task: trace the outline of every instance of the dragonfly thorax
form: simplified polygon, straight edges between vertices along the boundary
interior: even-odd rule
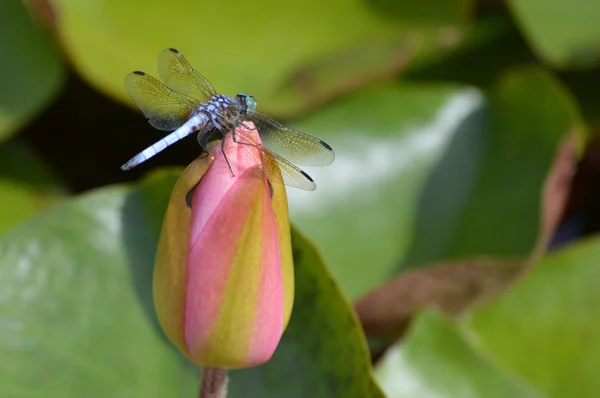
[[[218,114],[223,112],[225,110],[231,105],[232,101],[229,97],[224,95],[218,94],[212,97],[198,108],[198,111],[205,113],[207,116],[211,117]]]

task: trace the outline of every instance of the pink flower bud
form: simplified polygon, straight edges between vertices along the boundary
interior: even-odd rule
[[[228,133],[222,153],[220,144],[213,149],[214,161],[208,156],[200,157],[186,168],[174,188],[163,224],[156,260],[154,278],[154,301],[159,320],[167,336],[193,363],[201,366],[228,369],[256,366],[270,359],[288,323],[293,303],[293,267],[286,193],[282,183],[270,184],[263,173],[263,158],[269,155],[262,148],[233,142]],[[240,126],[237,131],[260,142],[257,132]],[[231,170],[227,164],[223,152],[227,155]],[[245,122],[248,127],[253,128],[251,123]]]

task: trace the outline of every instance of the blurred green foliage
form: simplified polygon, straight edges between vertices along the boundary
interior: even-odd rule
[[[567,67],[586,68],[596,66],[600,61],[600,26],[597,19],[600,14],[600,2],[593,0],[579,0],[566,2],[557,0],[508,0],[510,9],[537,53],[553,64],[559,67]]]
[[[128,174],[117,167],[158,137],[127,97],[122,80],[133,69],[155,74],[155,58],[164,47],[177,47],[221,92],[231,95],[243,90],[256,96],[259,109],[330,143],[336,152],[336,162],[328,168],[307,170],[319,185],[315,192],[288,191],[292,220],[305,235],[292,230],[297,286],[292,320],[272,361],[258,368],[231,372],[230,396],[382,397],[466,397],[595,397],[600,391],[594,372],[599,356],[594,337],[600,334],[600,298],[594,285],[599,246],[594,238],[547,254],[550,237],[568,233],[568,242],[582,237],[578,229],[555,230],[560,220],[589,223],[589,215],[565,201],[570,194],[581,202],[594,200],[589,176],[583,198],[572,181],[579,155],[587,154],[581,165],[594,164],[594,144],[600,121],[600,33],[598,1],[469,0],[405,2],[382,0],[314,2],[183,0],[136,2],[132,0],[49,0],[45,2],[9,0],[0,3],[0,47],[4,56],[0,73],[0,285],[0,396],[125,396],[132,397],[195,396],[199,371],[176,353],[157,326],[151,298],[152,265],[164,210],[180,168],[158,169],[134,184],[138,176],[159,164],[186,165],[200,152],[193,139],[185,140]],[[450,273],[424,284],[398,284],[408,291],[390,295],[388,282],[417,269],[423,273],[438,263],[466,264],[475,257],[522,265],[521,274],[501,292],[472,291],[470,295],[486,299],[449,305],[442,298],[485,286]],[[367,353],[365,334],[348,300],[357,301],[369,293],[389,297],[386,308],[393,308],[399,297],[420,296],[423,303],[437,303],[437,311],[419,306],[406,310],[416,317],[406,334],[393,334],[394,345]],[[371,310],[389,323],[400,322],[396,313]],[[568,136],[576,150],[565,150]]]
[[[3,55],[3,60],[0,72],[3,77],[0,81],[0,141],[9,136],[28,121],[48,103],[57,92],[63,80],[63,71],[62,64],[48,34],[38,25],[37,21],[31,19],[24,5],[18,0],[4,0],[0,5],[0,38],[0,51]]]
[[[47,165],[40,161],[28,147],[12,142],[0,145],[0,204],[0,233],[6,231],[31,217],[40,211],[50,206],[66,193],[66,189],[54,174],[49,170]]]
[[[600,294],[596,286],[599,270],[597,260],[600,253],[600,240],[594,238],[548,256],[535,265],[534,269],[498,300],[477,308],[453,322],[436,313],[427,312],[419,316],[403,343],[391,348],[378,366],[377,375],[388,395],[396,397],[433,396],[439,395],[451,397],[566,397],[570,396],[593,397],[600,393],[600,381],[594,376],[600,356],[600,346],[595,338],[599,328],[598,307]]]

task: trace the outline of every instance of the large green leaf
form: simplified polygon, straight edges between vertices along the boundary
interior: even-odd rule
[[[194,1],[190,0],[146,1],[143,6],[132,0],[94,0],[83,2],[76,0],[51,0],[57,14],[58,27],[63,44],[76,68],[88,81],[113,96],[130,103],[123,87],[123,79],[128,72],[141,69],[155,75],[156,55],[166,47],[175,47],[185,54],[192,64],[214,84],[218,91],[231,95],[241,90],[252,93],[258,100],[262,109],[279,114],[288,114],[316,106],[354,87],[397,74],[422,53],[433,54],[451,50],[468,36],[461,25],[453,27],[448,35],[438,31],[438,24],[399,22],[362,0],[347,1],[337,0],[324,3],[316,0],[288,2],[269,0],[248,1],[234,0],[225,3],[215,0]],[[465,1],[461,0],[441,13],[443,22],[457,23],[455,16],[446,19],[445,14],[462,15]]]
[[[475,26],[476,32],[474,36],[483,39],[476,41],[472,41],[472,46],[463,46],[444,57],[433,58],[428,62],[415,62],[403,75],[404,80],[433,82],[438,81],[447,81],[460,82],[488,89],[497,83],[498,78],[509,69],[519,66],[536,62],[536,58],[531,52],[514,22],[508,15],[502,14],[482,17]]]
[[[114,96],[129,101],[123,88],[123,79],[128,72],[141,69],[155,75],[156,55],[166,47],[178,48],[202,74],[209,78],[218,90],[231,95],[241,90],[253,93],[260,101],[273,105],[272,93],[282,79],[289,79],[299,63],[313,61],[331,52],[342,52],[358,44],[388,42],[396,37],[399,31],[392,22],[387,22],[370,11],[362,1],[346,2],[339,0],[325,4],[316,1],[286,2],[267,0],[252,2],[238,0],[225,4],[214,0],[197,1],[183,0],[145,2],[143,6],[134,1],[107,0],[82,3],[77,0],[54,0],[63,42],[78,70],[93,83]]]
[[[389,17],[391,16],[404,22],[413,24],[448,25],[464,23],[469,21],[474,10],[475,2],[472,0],[449,0],[442,2],[435,0],[425,0],[417,2],[405,2],[390,0],[364,0]]]
[[[426,312],[418,317],[405,341],[390,348],[377,366],[376,375],[388,398],[420,398],[425,397],[448,398],[506,398],[528,398],[541,397],[535,390],[517,378],[503,371],[501,367],[488,361],[471,348],[457,330],[453,324],[437,313]]]
[[[148,297],[139,297],[137,287],[144,288],[142,276],[152,272],[145,260],[152,259],[153,243],[147,231],[147,222],[141,210],[139,192],[126,187],[113,187],[80,197],[5,234],[0,241],[0,287],[5,302],[0,311],[0,350],[4,359],[0,362],[0,391],[9,396],[23,396],[40,395],[46,397],[85,396],[91,397],[122,396],[138,397],[193,396],[196,386],[196,375],[161,338],[142,309],[141,301]],[[168,198],[168,191],[162,194]]]
[[[445,260],[484,255],[515,257],[528,255],[537,243],[540,232],[542,188],[563,137],[571,130],[578,131],[579,116],[571,98],[550,74],[538,68],[525,68],[508,72],[488,95],[469,87],[441,85],[407,84],[371,89],[339,101],[298,124],[300,128],[327,140],[336,151],[336,162],[327,168],[310,170],[319,188],[313,193],[290,191],[292,219],[322,247],[325,259],[343,288],[354,299],[383,281],[398,270],[421,266]]]
[[[47,35],[31,19],[22,1],[18,0],[3,0],[0,5],[0,51],[2,58],[0,65],[0,128],[0,141],[6,138],[24,124],[37,112],[41,110],[57,92],[63,81],[63,69],[57,53]]]
[[[600,67],[590,71],[570,71],[562,74],[561,78],[573,93],[581,107],[582,112],[588,124],[597,129],[600,124],[600,91],[596,89],[600,86]]]
[[[54,203],[66,191],[51,171],[26,147],[12,142],[0,144],[0,204],[0,234]]]
[[[600,256],[600,239],[596,238],[582,242],[550,255],[539,263],[527,277],[499,300],[475,312],[464,323],[465,334],[481,351],[508,372],[516,374],[530,384],[535,386],[548,397],[592,397],[600,395],[600,380],[597,376],[597,370],[600,366],[600,318],[600,291],[597,285],[600,275],[598,260]]]
[[[600,395],[600,383],[596,372],[600,364],[600,344],[596,336],[600,335],[600,292],[597,287],[600,271],[597,260],[600,256],[600,238],[584,241],[549,255],[538,263],[532,271],[497,300],[473,310],[471,314],[452,322],[437,314],[426,312],[418,317],[406,338],[388,351],[377,367],[376,374],[383,388],[389,397],[537,397],[594,397]]]
[[[5,233],[0,239],[0,288],[3,304],[0,308],[0,391],[7,396],[34,396],[54,397],[77,396],[93,397],[122,396],[135,397],[196,396],[199,372],[177,353],[159,329],[152,305],[152,274],[155,250],[164,211],[179,171],[161,171],[152,174],[135,187],[118,186],[101,189],[73,199]],[[232,396],[248,396],[248,391],[275,391],[292,382],[300,394],[306,387],[322,396],[337,397],[340,391],[344,396],[381,397],[370,373],[370,363],[361,330],[348,302],[342,296],[312,245],[294,231],[293,244],[297,282],[295,306],[290,325],[272,363],[246,372],[231,372]]]
[[[600,3],[596,0],[574,0],[570,1],[556,0],[511,0],[507,2],[525,34],[534,48],[542,57],[558,66],[588,67],[600,63],[600,25],[598,21],[600,14]]]
[[[347,98],[299,123],[299,127],[324,139],[336,150],[336,161],[328,168],[308,170],[317,183],[317,190],[311,194],[289,189],[291,219],[322,247],[325,259],[346,293],[355,298],[366,290],[383,281],[393,272],[399,257],[408,251],[414,232],[415,212],[419,202],[419,192],[461,123],[481,106],[483,98],[475,89],[452,86],[427,86],[405,84],[396,86],[374,88]]]
[[[384,397],[371,375],[371,365],[363,334],[357,319],[353,312],[349,310],[349,304],[332,278],[327,272],[320,255],[308,240],[293,229],[292,239],[296,282],[295,303],[290,323],[271,361],[262,366],[242,371],[231,372],[232,382],[229,390],[232,397],[338,397],[357,398]]]
[[[517,71],[506,75],[491,95],[488,109],[484,112],[482,124],[475,125],[480,131],[473,131],[471,146],[463,145],[462,149],[474,149],[471,153],[449,151],[448,156],[440,162],[440,167],[432,177],[430,187],[424,191],[423,222],[417,229],[422,237],[405,265],[420,265],[431,260],[436,260],[436,252],[454,258],[477,254],[514,257],[529,254],[536,244],[540,231],[542,210],[541,201],[543,187],[559,146],[565,136],[579,127],[580,117],[571,98],[552,76],[540,69],[532,68]],[[452,210],[445,215],[447,221],[459,215],[461,221],[452,229],[445,229],[442,206]],[[460,195],[450,195],[449,191],[461,179],[471,181]],[[432,236],[441,238],[437,247],[431,245]],[[461,195],[466,195],[467,201],[461,201]]]
[[[561,144],[544,185],[541,201],[542,217],[538,239],[536,246],[528,256],[510,260],[486,257],[462,258],[449,262],[436,263],[401,273],[379,286],[354,304],[364,329],[373,342],[374,337],[387,340],[397,338],[404,330],[417,310],[426,307],[442,308],[446,313],[455,314],[464,312],[468,308],[496,297],[500,294],[531,264],[539,260],[553,236],[562,217],[571,187],[576,154],[575,135],[570,135]]]

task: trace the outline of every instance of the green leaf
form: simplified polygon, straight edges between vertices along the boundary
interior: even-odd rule
[[[4,305],[0,306],[0,391],[11,396],[43,396],[48,398],[69,396],[106,397],[122,396],[135,397],[196,396],[199,371],[177,353],[161,332],[152,306],[152,275],[155,251],[162,219],[179,170],[162,170],[145,178],[136,186],[118,186],[101,189],[73,199],[7,232],[0,237],[0,288]],[[370,362],[358,321],[312,245],[297,232],[293,232],[293,247],[296,264],[296,301],[290,325],[272,363],[246,372],[231,372],[231,397],[248,395],[248,391],[276,391],[293,383],[298,395],[307,387],[318,396],[351,396],[347,389],[361,397],[382,397],[370,373]]]
[[[79,197],[5,234],[0,241],[0,287],[5,302],[0,311],[0,351],[4,352],[0,366],[0,390],[11,396],[38,396],[51,397],[79,396],[96,397],[119,396],[140,397],[194,396],[197,375],[161,337],[144,311],[136,287],[141,275],[151,274],[151,269],[140,269],[144,260],[151,259],[155,243],[149,236],[146,219],[142,217],[139,191],[125,187],[113,187]]]
[[[597,21],[600,14],[600,2],[593,0],[575,0],[571,1],[549,0],[510,0],[508,3],[513,14],[536,52],[543,58],[560,67],[589,67],[600,63],[600,26]]]
[[[580,104],[582,113],[587,123],[593,128],[597,128],[600,123],[600,91],[596,88],[600,86],[600,68],[589,71],[572,71],[561,74],[561,78],[568,87],[571,92],[575,95],[578,103]]]
[[[376,374],[385,392],[391,397],[546,397],[594,397],[600,395],[600,383],[596,372],[600,364],[600,342],[594,337],[600,335],[600,318],[597,311],[600,306],[600,292],[597,287],[600,271],[596,262],[600,255],[600,238],[593,238],[548,255],[499,299],[480,306],[453,323],[434,313],[425,312],[418,317],[406,338],[388,351],[376,369]]]
[[[502,398],[506,397],[517,398],[525,398],[542,397],[536,391],[517,378],[503,371],[501,367],[490,362],[473,350],[456,329],[454,325],[440,314],[432,312],[424,312],[416,320],[404,341],[391,347],[377,365],[376,375],[388,398],[419,398],[423,397],[456,398]]]
[[[0,73],[3,77],[0,81],[0,141],[5,139],[26,123],[50,101],[58,91],[64,81],[64,72],[61,62],[53,45],[47,34],[40,29],[31,19],[22,1],[16,0],[5,0],[0,3],[0,37],[4,38],[0,43],[0,50],[3,60],[0,65]],[[25,42],[17,38],[26,38]]]
[[[355,298],[370,288],[383,281],[393,272],[399,257],[409,249],[414,233],[415,211],[419,202],[419,194],[428,176],[443,154],[457,127],[481,105],[482,95],[473,89],[448,85],[425,86],[410,84],[397,85],[366,90],[344,99],[298,123],[298,127],[327,141],[336,150],[336,161],[327,168],[307,170],[317,183],[317,191],[309,193],[288,189],[291,219],[318,244],[339,283],[351,298]]]
[[[271,107],[277,105],[273,93],[283,79],[288,84],[299,64],[312,61],[332,52],[343,52],[359,44],[389,43],[400,32],[394,23],[384,21],[361,2],[348,3],[340,0],[324,4],[315,0],[299,2],[283,2],[272,0],[253,2],[238,0],[229,3],[225,9],[220,1],[202,1],[176,0],[168,2],[155,2],[142,7],[138,4],[112,0],[95,3],[83,3],[77,0],[54,0],[63,43],[76,67],[89,81],[111,95],[129,103],[129,99],[123,88],[123,80],[126,74],[134,70],[142,70],[155,75],[156,56],[165,48],[174,47],[181,51],[198,71],[207,77],[219,91],[231,95],[241,90],[252,93],[261,103]]]
[[[0,234],[30,217],[38,212],[47,208],[58,200],[66,191],[57,179],[39,159],[25,146],[10,142],[0,145],[0,204]]]
[[[441,2],[434,0],[427,0],[416,2],[403,2],[391,0],[365,0],[369,3],[376,9],[389,17],[392,16],[397,19],[407,23],[418,24],[445,25],[465,23],[471,19],[475,4],[474,0],[448,0]]]
[[[571,97],[559,84],[553,76],[538,67],[512,71],[504,77],[491,95],[489,105],[472,123],[465,126],[462,136],[457,138],[456,151],[451,148],[423,194],[422,208],[423,222],[417,225],[418,237],[414,249],[403,266],[416,266],[445,257],[458,258],[478,254],[505,257],[517,257],[529,254],[536,244],[540,233],[541,217],[541,197],[544,184],[560,143],[568,133],[578,131],[581,122],[577,109]],[[466,182],[458,193],[454,185],[460,184],[459,180]],[[448,228],[454,218],[459,223]]]
[[[600,256],[600,239],[596,238],[572,246],[548,256],[536,265],[530,274],[498,300],[476,311],[464,323],[464,331],[484,354],[492,359],[508,372],[515,374],[549,397],[591,397],[600,395],[600,380],[597,376],[597,370],[600,366],[600,341],[596,338],[600,333],[600,318],[597,313],[600,306],[600,291],[597,285],[600,275],[598,260]]]
[[[471,87],[409,83],[366,90],[344,99],[298,123],[298,127],[327,141],[336,150],[336,161],[327,168],[307,170],[317,183],[318,189],[313,194],[289,190],[291,219],[322,247],[324,257],[346,293],[354,300],[398,271],[454,259],[479,256],[522,257],[529,254],[537,244],[540,233],[542,189],[560,143],[569,132],[579,133],[580,117],[572,99],[551,75],[539,68],[515,69],[504,76],[488,95]]]
[[[514,22],[507,14],[481,16],[473,27],[473,38],[468,45],[464,45],[442,57],[434,57],[428,62],[418,62],[412,65],[403,76],[404,80],[429,82],[436,81],[445,81],[460,82],[482,88],[488,89],[497,83],[498,78],[509,69],[523,65],[535,63],[535,59]]]
[[[372,377],[371,363],[363,333],[357,318],[336,283],[328,273],[321,257],[312,244],[296,230],[292,229],[292,240],[296,283],[294,306],[290,323],[272,359],[263,366],[241,371],[229,372],[232,379],[229,389],[232,397],[330,397],[367,398],[384,396]]]
[[[141,70],[155,75],[156,56],[166,47],[174,47],[181,51],[196,69],[210,80],[219,92],[231,95],[243,90],[257,97],[261,110],[286,116],[317,107],[344,93],[378,80],[390,79],[423,54],[436,54],[451,50],[460,44],[468,33],[461,26],[451,27],[449,33],[425,21],[418,23],[399,22],[364,1],[349,2],[336,0],[325,3],[316,0],[289,2],[270,0],[249,1],[239,0],[230,1],[225,9],[220,1],[175,0],[167,2],[153,2],[145,6],[116,0],[83,3],[78,0],[52,0],[57,16],[61,40],[75,67],[90,83],[114,97],[132,104],[123,87],[124,77],[133,70]],[[452,7],[448,12],[463,14]]]

